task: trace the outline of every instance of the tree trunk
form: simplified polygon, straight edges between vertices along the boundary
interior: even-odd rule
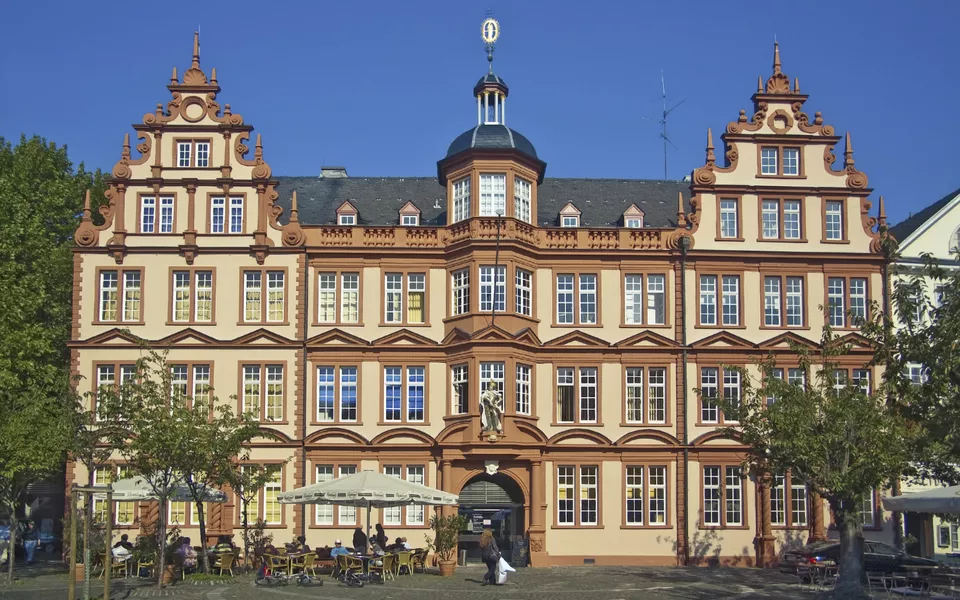
[[[862,586],[864,575],[863,553],[864,547],[859,511],[859,503],[854,500],[831,502],[836,519],[841,542],[838,580],[835,589],[835,598],[869,598]]]
[[[166,531],[166,519],[167,503],[166,499],[160,499],[160,505],[158,531],[159,554],[157,564],[159,565],[158,570],[158,588],[163,588],[163,578],[165,569]]]
[[[7,584],[12,585],[13,583],[13,578],[15,558],[16,536],[17,523],[16,514],[16,502],[14,501],[10,507],[10,529],[8,555],[8,579]]]
[[[246,510],[244,510],[246,503],[244,502],[240,508],[243,510],[242,515],[243,539],[244,543],[244,565],[254,566],[254,561],[252,561],[249,552],[250,545],[249,542],[249,532],[248,515]]]
[[[197,501],[195,503],[197,510],[199,525],[201,545],[201,557],[204,573],[210,574],[211,572],[209,562],[209,557],[207,551],[206,531],[205,522],[205,516],[203,502]]]

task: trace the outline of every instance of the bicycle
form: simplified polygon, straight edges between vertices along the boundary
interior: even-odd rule
[[[383,577],[378,574],[363,573],[358,570],[349,569],[351,570],[341,570],[337,578],[339,582],[349,587],[363,588],[366,583],[371,583],[384,584]]]
[[[294,581],[297,585],[306,587],[313,586],[323,586],[323,580],[319,577],[313,577],[303,572],[291,575],[284,573],[274,573],[266,569],[261,575],[259,572],[254,584],[258,586],[268,587],[285,586]]]

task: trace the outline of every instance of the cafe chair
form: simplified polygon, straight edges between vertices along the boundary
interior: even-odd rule
[[[235,553],[222,553],[217,556],[215,561],[211,568],[213,570],[219,570],[219,575],[223,575],[224,569],[233,577],[232,567],[235,559]]]
[[[396,562],[396,575],[400,575],[402,570],[406,569],[407,574],[411,576],[413,575],[413,553],[410,551],[403,551],[396,554],[397,559]]]

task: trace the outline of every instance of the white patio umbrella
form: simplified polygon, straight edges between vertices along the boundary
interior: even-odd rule
[[[911,492],[898,496],[884,497],[882,501],[885,509],[892,511],[949,514],[960,514],[960,486],[952,486],[917,492]]]
[[[132,478],[122,479],[114,483],[112,497],[114,501],[143,501],[158,500],[157,494],[144,478],[138,476]],[[167,500],[173,502],[193,502],[189,489],[183,482],[175,481],[171,486],[171,493]],[[227,501],[226,494],[220,490],[212,488],[205,488],[203,501],[222,503]],[[98,498],[104,498],[105,494],[98,494]]]
[[[367,470],[333,479],[281,493],[278,497],[281,504],[327,504],[367,508],[367,535],[370,536],[370,513],[372,508],[379,508],[409,505],[457,505],[459,501],[458,496],[419,484],[410,482],[374,471]]]

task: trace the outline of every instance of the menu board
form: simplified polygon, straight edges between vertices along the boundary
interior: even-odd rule
[[[471,513],[472,532],[477,533],[481,533],[484,528],[484,514],[478,511]]]
[[[528,539],[524,536],[514,536],[512,544],[511,561],[511,566],[518,567],[524,567],[527,565],[528,557]]]

